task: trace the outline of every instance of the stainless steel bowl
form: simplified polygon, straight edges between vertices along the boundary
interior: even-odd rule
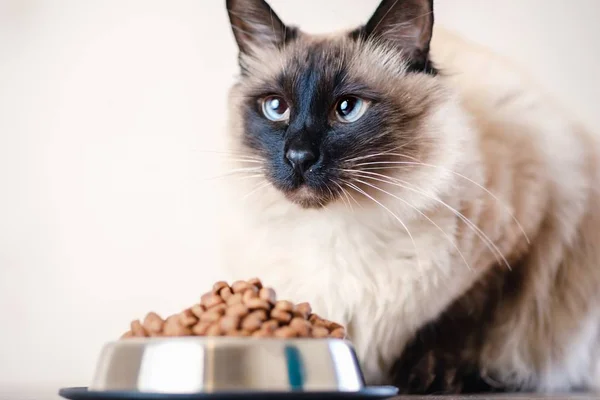
[[[364,380],[353,348],[347,341],[335,339],[274,339],[209,337],[183,337],[179,338],[135,338],[108,343],[102,350],[90,391],[127,391],[176,394],[231,392],[235,391],[278,392],[300,391],[309,392],[355,392],[364,389]]]

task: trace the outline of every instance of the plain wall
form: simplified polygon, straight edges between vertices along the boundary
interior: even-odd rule
[[[222,0],[0,0],[0,318],[0,393],[10,387],[88,385],[101,344],[127,330],[129,322],[151,310],[171,314],[194,302],[217,276],[214,266],[218,263],[215,232],[220,210],[214,182],[205,178],[219,175],[214,150],[220,149],[225,117],[225,92],[237,73],[236,50]],[[454,28],[476,41],[492,47],[533,71],[538,81],[572,113],[600,132],[598,105],[600,60],[600,0],[436,0],[437,23]],[[271,0],[280,17],[315,32],[343,28],[364,22],[374,9],[378,0]]]

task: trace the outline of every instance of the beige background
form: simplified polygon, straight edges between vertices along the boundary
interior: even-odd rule
[[[130,319],[153,309],[164,313],[176,311],[196,300],[202,289],[217,277],[213,267],[218,260],[214,249],[219,205],[213,182],[203,179],[218,174],[215,156],[204,151],[219,149],[224,119],[226,89],[236,74],[236,53],[222,0],[96,0],[0,0],[0,317],[0,396],[12,387],[46,387],[88,384],[100,346],[126,329]],[[536,78],[576,116],[600,132],[600,114],[598,110],[600,58],[600,0],[437,0],[437,22],[453,28],[512,57],[535,73]],[[280,16],[316,32],[342,28],[364,21],[374,9],[378,0],[271,0]]]

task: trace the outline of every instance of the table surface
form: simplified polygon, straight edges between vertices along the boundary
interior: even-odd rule
[[[545,399],[552,400],[600,400],[600,394],[596,395],[586,394],[552,395],[508,394],[503,394],[499,395],[483,395],[461,396],[399,396],[389,400],[433,400],[437,399],[442,400],[535,400],[541,400]],[[0,387],[0,400],[65,400],[57,395],[58,387],[36,387],[33,385],[28,387],[8,388]]]

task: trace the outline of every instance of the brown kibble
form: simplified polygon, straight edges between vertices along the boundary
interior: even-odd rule
[[[246,303],[248,300],[258,298],[258,294],[254,291],[250,289],[247,290],[242,293],[243,303]]]
[[[163,336],[187,336],[192,333],[191,329],[182,325],[177,315],[174,315],[167,318],[163,327]]]
[[[311,331],[311,326],[309,322],[302,318],[298,317],[292,319],[289,325],[289,326],[297,332],[299,337],[307,337],[310,335]]]
[[[203,322],[215,322],[219,320],[224,314],[225,313],[225,309],[209,309],[200,317],[200,321]]]
[[[267,312],[265,310],[259,309],[260,310],[256,310],[249,314],[249,315],[257,318],[262,322],[266,321],[268,318]]]
[[[312,309],[309,303],[305,302],[304,302],[297,305],[296,305],[295,309],[297,313],[301,314],[301,315],[304,319],[308,319],[309,315],[312,313]]]
[[[270,306],[268,302],[259,298],[252,298],[245,302],[246,306],[251,310],[261,309],[265,310],[269,310]]]
[[[228,287],[224,287],[226,288],[221,289],[219,293],[219,294],[225,302],[233,295],[232,289]]]
[[[326,321],[327,323],[327,328],[331,331],[333,331],[339,329],[343,329],[343,327],[341,325],[331,321]]]
[[[227,288],[229,287],[228,283],[224,281],[218,281],[213,285],[212,292],[214,294],[220,294],[220,292],[222,289]]]
[[[214,323],[208,328],[205,334],[207,336],[220,336],[222,333],[222,331],[219,323]]]
[[[330,333],[330,336],[334,338],[344,339],[345,337],[345,332],[343,328],[337,328]]]
[[[142,324],[145,330],[151,334],[161,332],[164,322],[162,318],[158,314],[151,312],[146,315]]]
[[[328,330],[324,327],[320,327],[318,326],[312,328],[312,336],[316,338],[324,338],[328,336],[329,334]]]
[[[280,338],[290,338],[297,337],[297,332],[291,328],[287,326],[285,326],[278,329],[274,332],[274,336]]]
[[[242,293],[248,289],[251,289],[251,285],[247,282],[243,281],[236,281],[231,286],[233,293]]]
[[[146,337],[148,336],[145,330],[139,320],[133,320],[130,325],[130,329],[134,337]]]
[[[260,279],[256,278],[251,278],[253,279],[248,280],[248,283],[253,286],[257,288],[259,290],[263,288],[263,285]]]
[[[262,321],[259,316],[251,314],[244,318],[241,325],[242,329],[246,330],[250,332],[253,332],[257,330],[261,327],[262,323]]]
[[[245,305],[240,303],[241,304],[236,304],[231,306],[226,310],[225,315],[230,316],[244,317],[249,314],[249,310],[248,309]]]
[[[236,293],[231,296],[228,299],[226,303],[228,307],[230,307],[236,304],[240,304],[243,302],[243,298],[241,293]]]
[[[289,301],[285,300],[280,300],[275,303],[275,308],[278,309],[285,311],[290,312],[294,311],[294,304]]]
[[[261,330],[267,331],[273,333],[279,326],[279,322],[275,320],[269,320],[265,322],[264,322],[261,327]]]
[[[277,302],[276,295],[275,291],[271,288],[262,288],[259,293],[259,298],[260,298],[268,302],[273,305]]]
[[[273,332],[268,331],[261,329],[259,330],[258,330],[253,333],[252,334],[253,337],[263,337],[261,338],[271,337],[273,336]]]
[[[190,308],[191,312],[198,318],[202,317],[201,316],[206,310],[204,306],[200,304],[196,304]]]
[[[244,330],[238,330],[236,331],[235,331],[228,333],[228,336],[237,337],[246,337],[251,336],[251,332]]]
[[[254,278],[247,281],[237,281],[230,285],[224,281],[217,282],[212,286],[212,290],[202,295],[199,303],[188,308],[163,320],[158,314],[151,312],[146,315],[142,322],[135,320],[130,323],[130,329],[120,336],[123,339],[138,337],[215,336],[244,337],[250,336],[260,338],[276,337],[281,338],[346,338],[346,332],[343,326],[313,313],[310,304],[306,302],[297,304],[284,300],[277,301],[276,291],[271,288],[264,287],[260,279]]]
[[[236,316],[224,316],[220,321],[220,327],[223,332],[227,334],[228,333],[237,330],[240,324],[240,317]]]
[[[195,325],[198,321],[198,317],[197,317],[192,313],[191,309],[187,309],[185,310],[179,314],[179,318],[182,325],[188,327]]]
[[[271,317],[281,323],[285,324],[291,321],[292,317],[290,313],[280,309],[274,308],[276,309],[271,310]]]
[[[204,336],[211,325],[213,323],[209,322],[199,322],[199,323],[193,326],[192,329],[193,334],[199,336]]]
[[[202,303],[206,308],[207,310],[211,308],[219,305],[224,303],[224,301],[219,295],[211,293],[209,297],[208,295],[204,300],[204,297]]]

